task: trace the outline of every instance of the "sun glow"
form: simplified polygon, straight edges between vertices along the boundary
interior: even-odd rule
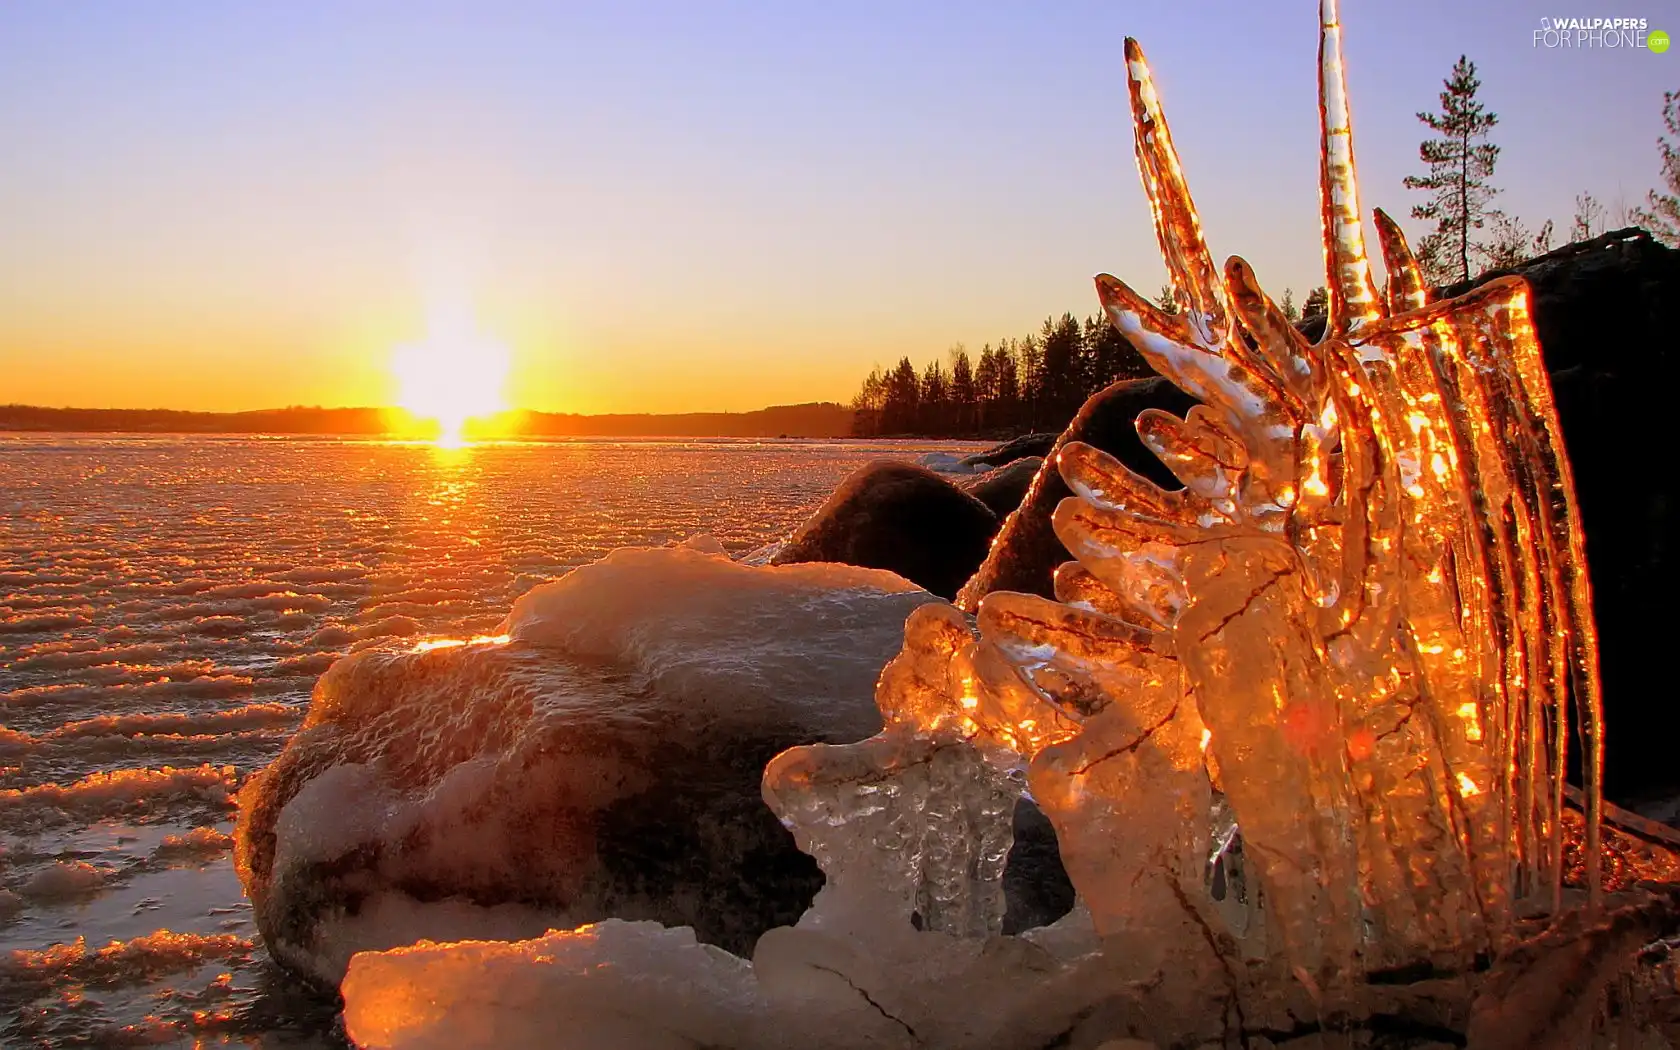
[[[507,347],[479,330],[468,310],[434,311],[424,341],[395,348],[390,367],[397,384],[397,404],[418,419],[435,421],[439,430],[434,440],[442,446],[460,446],[463,442],[466,422],[492,416],[508,409],[505,389],[511,360]]]

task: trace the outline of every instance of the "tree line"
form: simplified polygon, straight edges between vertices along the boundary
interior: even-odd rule
[[[957,436],[1063,428],[1089,396],[1115,380],[1155,375],[1143,357],[1103,319],[1064,315],[1046,319],[1039,332],[986,345],[975,362],[960,345],[918,371],[907,355],[886,372],[876,366],[853,401],[855,435],[897,435]],[[1474,63],[1462,55],[1443,82],[1438,112],[1418,112],[1417,117],[1435,136],[1421,142],[1418,153],[1426,173],[1405,177],[1405,188],[1428,192],[1428,202],[1412,207],[1411,216],[1435,224],[1412,244],[1425,280],[1438,287],[1469,280],[1475,274],[1514,267],[1551,249],[1555,224],[1549,218],[1535,232],[1493,204],[1500,189],[1492,183],[1501,148],[1490,140],[1499,118],[1476,98],[1481,85]],[[1640,224],[1661,242],[1680,248],[1680,92],[1666,92],[1662,112],[1665,134],[1658,138],[1662,190],[1650,190],[1643,206],[1608,209],[1589,193],[1577,195],[1569,240],[1582,241],[1622,226]],[[1279,305],[1291,321],[1324,314],[1327,304],[1326,288],[1312,289],[1298,308],[1288,288]],[[1179,309],[1171,286],[1163,287],[1156,305],[1170,313]]]
[[[974,360],[963,346],[952,347],[946,361],[932,360],[918,370],[907,355],[886,372],[878,366],[867,376],[854,402],[854,433],[860,436],[911,434],[934,436],[976,435],[1023,429],[1046,430],[1063,428],[1088,397],[1116,380],[1155,375],[1143,357],[1102,317],[1088,317],[1082,322],[1067,312],[1059,318],[1046,318],[1039,332],[986,344]]]

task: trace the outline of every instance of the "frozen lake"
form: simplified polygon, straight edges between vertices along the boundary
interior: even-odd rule
[[[338,655],[357,647],[466,637],[491,631],[522,592],[620,546],[666,544],[705,531],[740,553],[779,537],[803,520],[847,472],[875,457],[912,458],[953,444],[720,440],[627,440],[500,444],[453,450],[393,442],[195,437],[0,435],[0,1044],[8,1046],[332,1046],[335,1006],[305,992],[267,961],[231,862],[232,798],[243,778],[272,759],[302,720],[315,677]]]

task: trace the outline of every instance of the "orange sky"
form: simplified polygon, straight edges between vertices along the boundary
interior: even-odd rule
[[[1066,5],[807,5],[412,3],[233,5],[186,0],[166,5],[7,4],[0,7],[0,403],[226,410],[391,403],[393,348],[420,339],[439,298],[471,301],[482,330],[512,349],[509,400],[518,407],[577,412],[748,410],[769,404],[850,399],[868,368],[1033,331],[1047,314],[1096,312],[1091,275],[1106,270],[1147,291],[1164,279],[1132,157],[1119,40],[1131,33],[1148,49],[1215,255],[1242,253],[1274,296],[1323,283],[1317,233],[1316,4],[1262,5],[1223,0],[1156,7],[1080,0]],[[1463,50],[1479,63],[1487,105],[1501,115],[1498,204],[1533,226],[1550,217],[1566,230],[1575,193],[1590,191],[1611,206],[1639,203],[1656,178],[1661,99],[1680,53],[1547,53],[1531,46],[1536,10],[1523,0],[1421,0],[1344,11],[1364,203],[1404,216],[1417,198],[1400,181],[1417,170],[1418,110],[1434,108],[1442,79]]]

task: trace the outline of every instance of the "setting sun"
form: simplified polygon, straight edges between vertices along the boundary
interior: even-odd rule
[[[433,317],[423,342],[396,347],[390,366],[397,385],[397,404],[417,418],[436,421],[440,429],[436,441],[441,444],[457,444],[463,440],[463,428],[468,420],[492,416],[508,408],[505,389],[511,358],[506,346],[480,331],[467,314],[457,313]]]

